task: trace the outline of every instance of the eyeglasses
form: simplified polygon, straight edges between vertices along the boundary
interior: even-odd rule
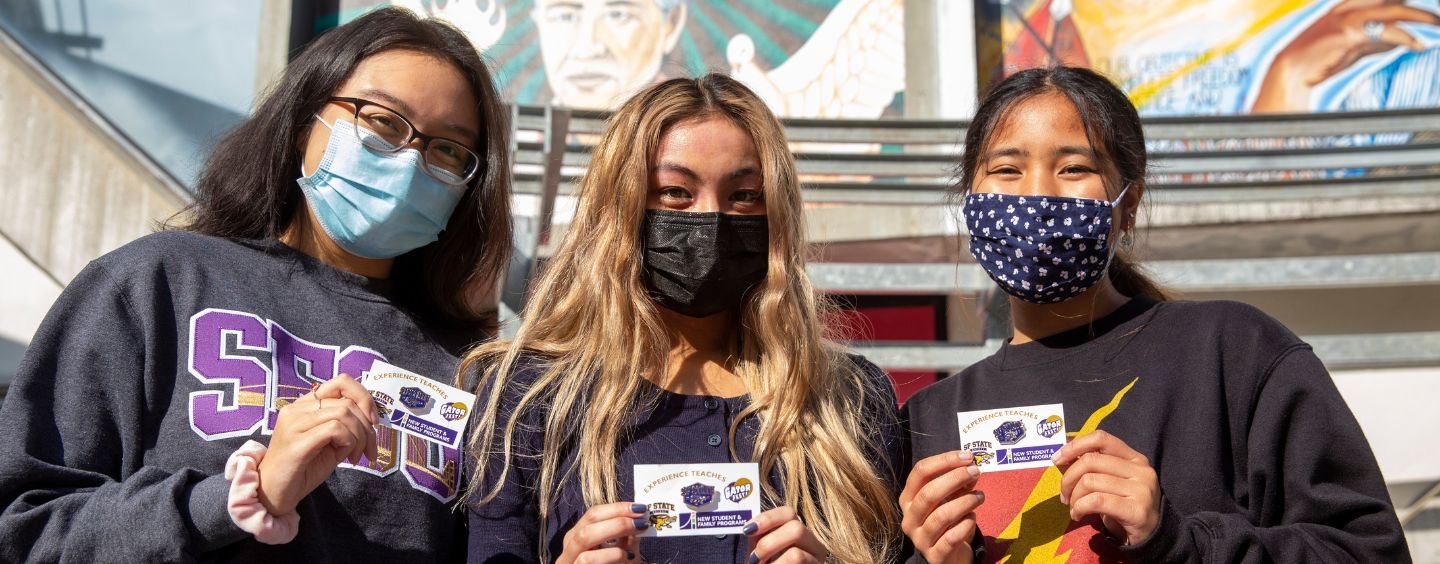
[[[423,134],[408,119],[398,112],[380,104],[365,99],[349,97],[330,97],[329,102],[343,102],[353,105],[355,122],[359,126],[354,131],[363,145],[373,150],[384,153],[396,153],[415,139],[421,139],[422,170],[428,175],[448,185],[461,186],[473,179],[479,170],[480,158],[475,152],[458,142],[450,139]]]

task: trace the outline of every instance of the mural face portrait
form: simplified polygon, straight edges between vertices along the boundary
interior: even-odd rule
[[[686,9],[683,0],[537,0],[532,16],[538,32],[542,58],[550,87],[560,105],[578,108],[608,109],[655,80],[665,56],[674,49],[684,28]]]
[[[700,75],[721,69],[756,92],[778,116],[795,117],[871,118],[903,112],[897,94],[905,89],[904,0],[338,0],[342,10],[334,15],[341,23],[379,4],[392,4],[455,23],[490,60],[502,61],[495,80],[509,102],[528,105],[556,105],[573,108],[613,110],[639,90],[669,78]],[[1007,0],[1011,2],[1039,2],[1052,0]]]

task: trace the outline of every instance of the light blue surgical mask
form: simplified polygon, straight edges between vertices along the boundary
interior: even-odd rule
[[[374,259],[392,258],[431,243],[446,226],[466,187],[445,185],[423,172],[420,152],[411,148],[384,155],[366,148],[359,136],[375,134],[343,119],[330,125],[316,115],[316,120],[330,128],[331,134],[324,154],[316,171],[297,180],[322,229],[342,249],[359,257]]]

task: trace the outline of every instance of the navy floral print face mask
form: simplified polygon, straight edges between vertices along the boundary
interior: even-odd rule
[[[1110,238],[1113,208],[1123,197],[1128,185],[1114,201],[1052,196],[1025,196],[989,193],[973,193],[965,196],[963,212],[970,235],[969,249],[977,261],[1002,290],[1026,302],[1041,304],[1059,303],[1085,292],[1101,279],[1113,254]]]

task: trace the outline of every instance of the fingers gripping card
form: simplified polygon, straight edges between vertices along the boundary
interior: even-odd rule
[[[1051,458],[1067,441],[1062,403],[1031,406],[962,412],[957,413],[961,448],[972,453],[976,463],[986,472],[1052,466]]]
[[[453,448],[459,448],[470,412],[475,403],[475,395],[377,360],[372,366],[368,375],[361,383],[373,396],[381,424],[421,438]]]
[[[760,513],[760,504],[758,466],[753,463],[729,463],[725,464],[674,464],[634,466],[635,502],[647,505],[650,527],[641,536],[673,536],[741,534],[743,525]]]

